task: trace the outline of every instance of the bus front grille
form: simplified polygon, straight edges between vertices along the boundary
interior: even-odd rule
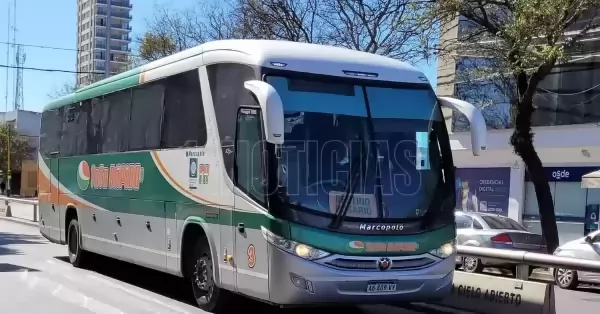
[[[354,270],[379,270],[377,266],[378,258],[368,259],[359,259],[337,258],[324,263],[330,266],[341,269]],[[436,261],[427,257],[420,257],[411,259],[401,258],[389,258],[393,262],[389,270],[404,270],[419,269],[434,263]]]

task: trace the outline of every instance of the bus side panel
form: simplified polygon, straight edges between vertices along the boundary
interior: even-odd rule
[[[49,173],[50,158],[44,158],[40,155],[38,158],[38,190],[39,212],[39,226],[41,234],[51,239],[50,229],[48,223],[51,223],[52,217],[52,194],[51,181]]]
[[[237,210],[233,212],[233,217],[234,227],[241,223],[245,226],[243,232],[236,227],[235,230],[235,256],[237,271],[237,283],[238,291],[243,294],[265,300],[269,300],[269,284],[268,277],[269,271],[268,244],[262,235],[261,224],[263,215],[259,213],[258,206],[249,201],[240,191],[236,190],[235,201],[235,206]]]
[[[50,180],[50,204],[44,216],[44,222],[48,229],[49,238],[53,241],[59,242],[61,238],[61,232],[65,232],[60,227],[60,200],[59,179],[59,158],[50,158],[48,164],[48,168]]]
[[[135,199],[122,199],[116,202],[117,198],[112,198],[115,205],[114,211],[121,223],[116,225],[119,237],[119,241],[123,247],[123,258],[145,266],[159,270],[166,270],[165,215],[165,202],[153,200]],[[130,211],[131,213],[122,212],[117,214],[116,209],[123,211]]]
[[[79,222],[82,229],[83,239],[83,247],[87,250],[114,258],[120,254],[120,250],[116,244],[112,244],[114,228],[114,220],[111,213],[112,212],[83,207],[78,209]],[[105,197],[95,196],[87,196],[86,198],[90,203],[95,204],[100,207],[105,207],[107,202]]]
[[[178,213],[177,212],[177,203],[167,201],[169,202],[165,202],[165,237],[164,241],[166,249],[166,268],[168,272],[179,275],[181,274],[180,263],[180,257],[179,253],[180,251],[178,237],[180,233],[178,229],[177,222]]]

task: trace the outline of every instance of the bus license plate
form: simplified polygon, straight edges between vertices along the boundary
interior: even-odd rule
[[[368,284],[366,292],[370,293],[383,292],[392,292],[396,291],[396,284],[384,283],[379,283],[377,284]]]

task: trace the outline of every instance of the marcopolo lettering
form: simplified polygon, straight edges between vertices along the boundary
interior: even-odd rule
[[[498,304],[505,304],[509,305],[520,306],[522,302],[522,297],[520,294],[496,290],[490,289],[486,289],[484,290],[478,287],[471,286],[465,285],[453,285],[452,288],[451,294],[471,299],[479,299]]]
[[[364,231],[402,231],[405,227],[401,224],[360,224],[359,229],[359,230]]]

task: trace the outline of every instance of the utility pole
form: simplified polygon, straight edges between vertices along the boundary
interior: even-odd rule
[[[14,0],[13,7],[13,47],[15,50],[15,70],[14,74],[15,82],[15,93],[13,101],[17,107],[17,92],[18,88],[17,83],[18,78],[19,54],[20,49],[17,48],[17,42],[16,38],[17,30],[17,0]],[[6,195],[10,197],[11,195],[11,181],[12,177],[11,170],[11,143],[12,139],[11,136],[13,125],[8,123],[6,124],[7,130],[7,166]]]
[[[8,5],[7,34],[6,55],[6,65],[10,65],[10,35],[11,25],[10,21],[11,15],[11,9],[10,5]],[[6,71],[6,80],[5,85],[6,83],[5,108],[5,112],[9,111],[8,110],[8,106],[9,84],[9,69],[7,66]]]
[[[11,7],[8,3],[8,9],[7,30],[6,61],[6,65],[10,65],[10,50],[11,44],[10,46],[11,24]],[[9,67],[7,67],[6,72],[5,93],[6,91],[5,100],[5,106],[4,123],[6,128],[8,129],[7,117],[6,114],[8,112],[9,82]],[[7,155],[6,159],[7,165],[7,171],[10,167],[10,155],[9,151],[10,147],[7,143]],[[8,173],[3,173],[1,180],[7,183],[8,179]],[[10,136],[8,136],[6,140],[10,140]]]

